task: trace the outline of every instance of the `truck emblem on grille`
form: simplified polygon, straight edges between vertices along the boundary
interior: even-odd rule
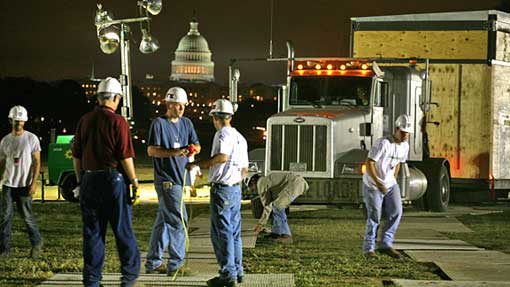
[[[302,117],[298,117],[294,119],[294,122],[298,123],[302,123],[305,122],[305,119]]]

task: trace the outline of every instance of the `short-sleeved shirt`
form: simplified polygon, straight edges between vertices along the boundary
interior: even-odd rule
[[[398,164],[406,162],[409,150],[409,145],[407,141],[396,144],[391,136],[389,137],[384,137],[377,140],[375,142],[368,154],[368,158],[375,161],[375,168],[377,175],[381,182],[383,182],[386,188],[390,188],[397,183],[395,176],[395,169]],[[363,177],[363,183],[373,189],[378,189],[374,180],[366,171]]]
[[[149,131],[148,146],[158,146],[167,149],[175,149],[187,147],[191,144],[199,145],[199,140],[193,125],[190,119],[186,117],[181,117],[178,121],[174,123],[169,120],[167,116],[162,116],[153,120]],[[155,183],[161,183],[164,181],[170,181],[176,185],[183,185],[185,167],[189,160],[188,157],[174,156],[176,157],[167,157],[161,158],[157,157],[153,157],[154,173],[154,177]],[[189,174],[186,178],[186,185],[190,185],[190,177]]]
[[[214,165],[209,168],[209,182],[214,183],[218,183],[232,186],[242,181],[242,169],[248,167],[248,147],[245,139],[234,127],[223,127],[215,133],[211,152],[211,156],[215,156],[217,154],[224,154],[228,156],[228,160],[224,163]]]
[[[11,133],[5,136],[0,142],[0,161],[5,160],[5,170],[2,177],[4,185],[15,188],[22,187],[26,187],[31,184],[33,176],[33,171],[32,167],[33,161],[32,157],[33,153],[39,152],[41,151],[40,142],[36,135],[25,130],[20,136],[16,136]]]
[[[116,168],[121,160],[128,158],[134,158],[135,154],[131,138],[128,124],[124,117],[118,114],[111,108],[104,106],[96,106],[94,110],[84,115],[80,120],[78,124],[72,146],[72,153],[75,158],[81,159],[81,168],[84,170],[101,170],[109,168]]]

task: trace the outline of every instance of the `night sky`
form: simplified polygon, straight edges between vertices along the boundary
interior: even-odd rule
[[[88,77],[93,63],[95,64],[96,77],[117,76],[120,72],[120,56],[119,51],[112,55],[103,54],[99,47],[93,21],[96,9],[96,1],[74,0],[42,0],[12,1],[0,0],[1,21],[1,35],[0,76],[30,77],[39,80],[74,79]],[[215,75],[218,82],[225,83],[227,74],[227,63],[230,58],[263,57],[268,56],[270,0],[234,0],[168,1],[163,0],[163,11],[152,19],[152,34],[160,41],[161,47],[156,53],[147,55],[139,53],[138,48],[141,35],[138,25],[131,24],[135,43],[131,44],[132,74],[134,80],[142,79],[146,73],[154,74],[155,79],[168,80],[171,61],[180,38],[189,31],[189,23],[195,9],[199,25],[199,31],[208,41],[215,64]],[[274,28],[273,32],[274,56],[286,56],[285,40],[290,39],[295,43],[296,56],[348,56],[350,17],[419,13],[499,9],[508,9],[508,1],[494,0],[480,0],[376,1],[312,0],[306,1],[274,0]],[[263,82],[275,85],[283,80],[285,68],[282,64],[241,64],[241,82],[248,83]],[[136,0],[106,0],[101,2],[104,8],[112,12],[115,18],[129,18],[138,16]]]

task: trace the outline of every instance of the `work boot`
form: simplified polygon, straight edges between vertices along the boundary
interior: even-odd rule
[[[145,273],[148,274],[165,274],[167,272],[166,267],[161,264],[161,265],[154,269],[146,269]]]
[[[283,235],[279,235],[275,240],[275,242],[281,243],[284,244],[292,244],[293,242],[292,236],[291,235],[281,234]]]
[[[365,258],[370,259],[377,259],[378,257],[374,251],[367,251],[369,252],[364,253]]]
[[[207,286],[210,287],[236,287],[236,280],[233,278],[227,278],[215,277],[213,278],[208,280],[207,282]]]
[[[176,270],[168,270],[167,272],[167,276],[173,277],[177,272],[177,276],[184,276],[186,277],[198,275],[198,272],[193,270],[190,268],[186,266],[183,266]]]
[[[391,257],[396,259],[400,259],[402,256],[400,253],[391,247],[387,248],[380,248],[378,251],[383,254],[385,254]]]
[[[238,274],[237,279],[237,283],[241,284],[242,282],[243,284],[243,276],[241,275],[239,276]]]
[[[30,253],[30,257],[33,259],[38,259],[42,250],[43,242],[42,244],[42,240],[40,243],[33,246],[32,247]]]

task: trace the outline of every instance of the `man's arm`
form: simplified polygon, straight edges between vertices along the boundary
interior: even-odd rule
[[[400,163],[398,164],[397,165],[395,169],[395,173],[394,174],[395,178],[398,178],[398,176],[400,169],[401,164]]]
[[[228,158],[229,157],[225,154],[218,153],[212,157],[207,159],[186,164],[186,169],[191,170],[193,166],[198,166],[202,169],[206,169],[213,165],[220,164],[227,162]]]
[[[39,174],[40,170],[40,152],[38,151],[32,153],[32,181],[29,188],[29,193],[31,196],[35,194],[37,187],[37,178]]]
[[[381,192],[385,193],[388,191],[387,190],[383,183],[382,183],[377,175],[376,169],[375,166],[375,161],[372,159],[368,158],[367,161],[367,171],[369,176],[373,179],[376,184],[376,185]]]
[[[6,160],[5,158],[0,158],[0,187],[1,189],[1,184],[3,184],[3,175],[5,170]]]
[[[147,152],[148,156],[152,157],[161,158],[179,156],[187,156],[188,152],[188,148],[170,149],[166,149],[160,146],[157,146],[149,145],[147,149]]]
[[[81,159],[77,158],[73,156],[72,160],[73,162],[73,167],[75,175],[78,184],[79,183],[81,182]]]
[[[128,158],[123,159],[120,161],[132,185],[138,188],[138,180],[133,180],[137,178],[136,175],[133,158],[130,157]]]

